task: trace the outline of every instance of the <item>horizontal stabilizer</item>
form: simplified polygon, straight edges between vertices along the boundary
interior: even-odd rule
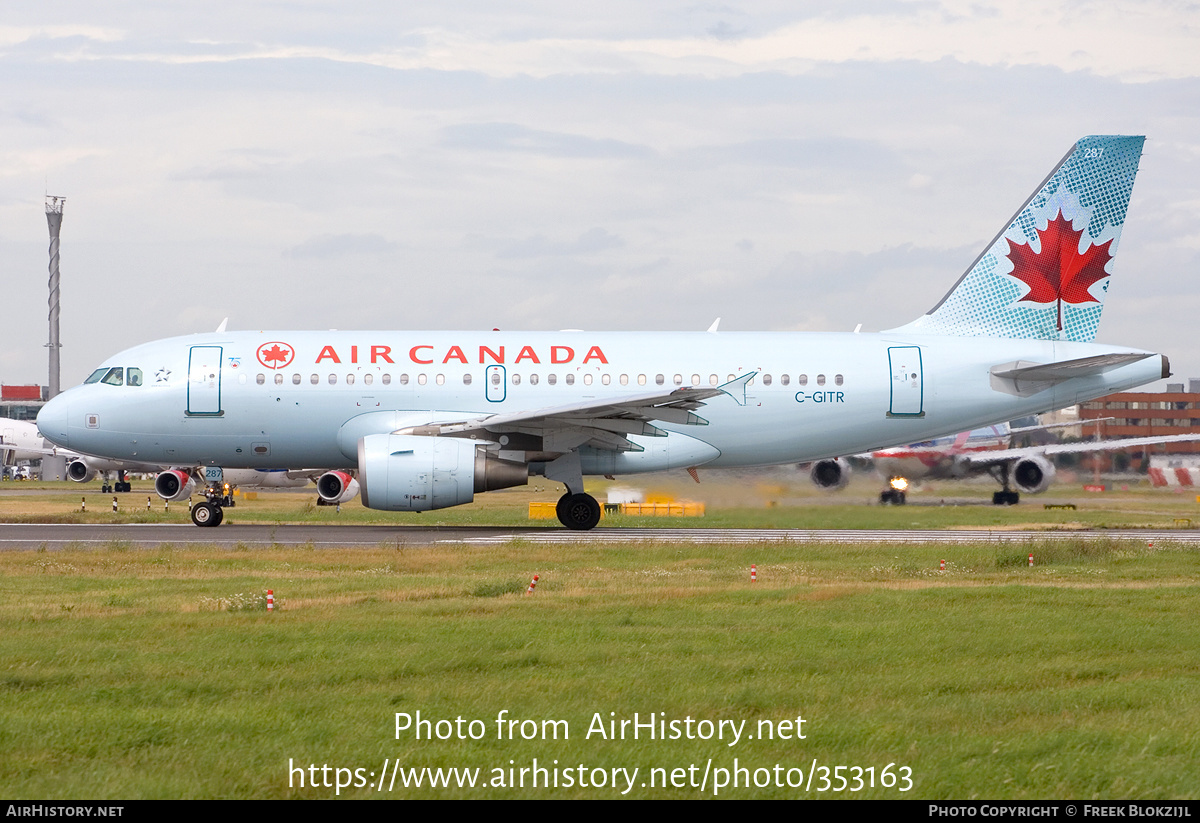
[[[1022,397],[1027,397],[1071,379],[1097,375],[1156,355],[1142,352],[1114,353],[1046,364],[1018,361],[995,366],[990,370],[991,386],[994,390]]]

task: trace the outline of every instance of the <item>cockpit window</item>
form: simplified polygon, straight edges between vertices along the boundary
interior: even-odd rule
[[[107,366],[96,370],[83,382],[86,384],[91,384],[99,382],[104,375],[110,370]]]
[[[124,369],[121,367],[115,367],[110,369],[103,379],[102,382],[109,385],[118,386],[123,385],[123,381]]]
[[[131,367],[127,368],[126,381],[128,386],[141,386],[143,382],[143,376],[141,368]]]

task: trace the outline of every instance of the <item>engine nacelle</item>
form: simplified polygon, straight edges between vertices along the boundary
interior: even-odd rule
[[[346,472],[333,470],[322,474],[317,480],[317,488],[320,499],[327,504],[338,504],[350,501],[359,494],[359,482]]]
[[[1009,483],[1024,493],[1033,494],[1044,492],[1053,480],[1055,475],[1055,468],[1051,462],[1041,455],[1032,455],[1018,460],[1009,467]]]
[[[69,480],[80,483],[86,483],[91,481],[97,476],[97,470],[92,467],[85,461],[81,459],[76,459],[67,464],[66,473]]]
[[[393,511],[421,511],[444,508],[472,502],[475,493],[526,484],[528,480],[528,464],[505,461],[488,454],[485,448],[465,439],[428,436],[377,434],[361,438],[358,447],[359,479],[363,503],[368,508]]]
[[[851,468],[847,461],[841,458],[819,460],[812,464],[810,475],[812,482],[819,488],[834,491],[844,488],[850,480]]]
[[[195,479],[186,471],[178,469],[171,469],[158,474],[155,479],[155,491],[162,499],[173,502],[187,499],[195,492]]]

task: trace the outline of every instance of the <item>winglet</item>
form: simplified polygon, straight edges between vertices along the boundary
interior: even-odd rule
[[[229,317],[225,317],[221,322],[215,331],[215,333],[225,333]]]
[[[717,333],[719,324],[722,318],[717,317],[710,326],[707,330],[710,333]]]

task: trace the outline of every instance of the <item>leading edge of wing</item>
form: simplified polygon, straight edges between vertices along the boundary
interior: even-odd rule
[[[964,459],[973,466],[983,466],[1011,461],[1030,456],[1105,451],[1144,446],[1181,442],[1200,442],[1200,434],[1180,434],[1174,435],[1125,438],[1064,444],[1053,444],[975,453],[967,453],[960,455],[960,459]]]
[[[703,401],[727,393],[720,388],[682,387],[673,390],[614,396],[549,407],[483,416],[459,423],[447,424],[440,427],[445,434],[474,429],[499,430],[518,425],[527,425],[558,420],[565,422],[580,419],[595,419],[658,420],[686,425],[707,425],[708,421],[691,412],[704,405]]]

